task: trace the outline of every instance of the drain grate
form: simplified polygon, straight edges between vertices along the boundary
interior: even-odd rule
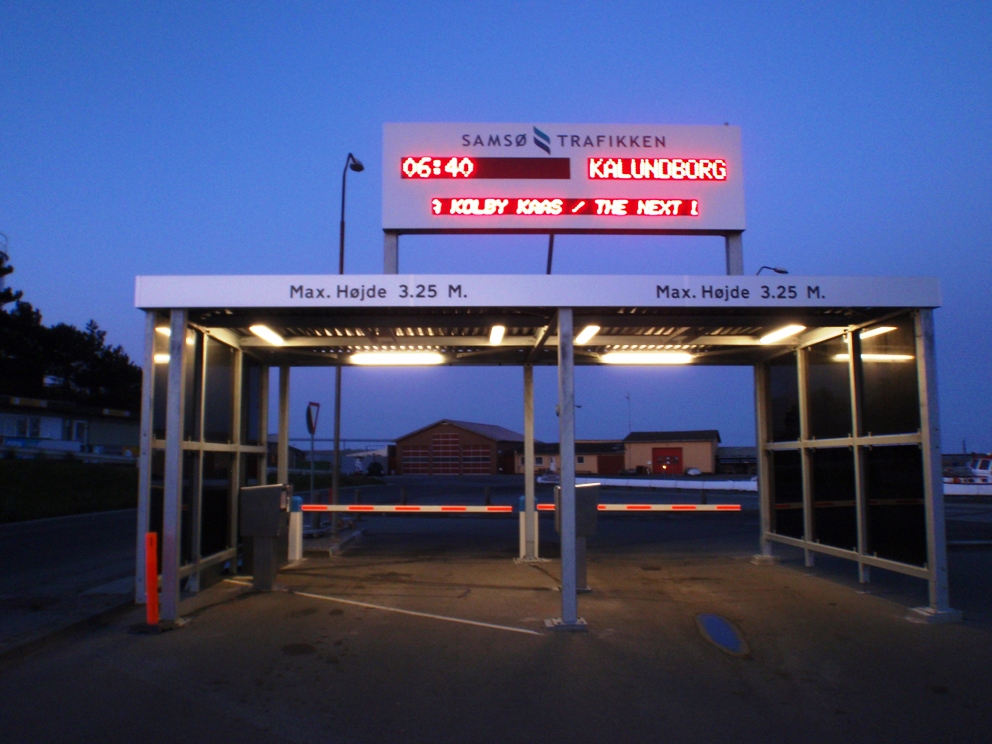
[[[696,616],[697,627],[705,639],[726,653],[742,658],[750,656],[750,649],[740,630],[730,621],[720,615],[704,613]]]

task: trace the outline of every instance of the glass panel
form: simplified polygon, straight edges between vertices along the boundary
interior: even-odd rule
[[[243,354],[242,397],[242,444],[257,445],[261,443],[262,378],[262,367],[258,362]]]
[[[204,409],[204,440],[209,442],[228,443],[233,442],[233,405],[234,393],[233,384],[236,353],[233,348],[212,338],[206,340],[206,358],[207,368],[206,373]]]
[[[264,474],[264,455],[242,455],[242,460],[244,471],[241,485],[246,486],[264,485],[262,477]]]
[[[804,538],[801,453],[797,451],[778,451],[771,453],[772,479],[771,487],[772,501],[772,528],[775,533],[789,537]]]
[[[885,434],[914,433],[920,430],[920,419],[914,325],[912,318],[908,316],[878,326],[861,330],[862,434]]]
[[[165,455],[164,450],[153,450],[151,461],[151,486],[149,510],[149,516],[147,531],[158,533],[158,565],[161,572],[163,539],[162,538],[164,511],[164,489]]]
[[[180,556],[180,564],[184,565],[192,562],[192,550],[193,520],[195,516],[192,507],[196,485],[199,475],[199,452],[183,452],[182,477],[181,518],[180,533],[181,537]]]
[[[826,545],[852,550],[857,550],[857,517],[855,497],[854,451],[848,448],[814,450],[811,454],[813,515],[813,538]]]
[[[154,358],[153,371],[153,438],[160,439],[165,439],[168,373],[169,337],[157,331],[154,335],[153,348]],[[169,329],[168,318],[158,317],[156,324],[157,328]]]
[[[207,452],[203,453],[203,471],[201,509],[201,556],[208,556],[221,551],[229,547],[230,498],[233,457],[232,453]]]
[[[845,338],[837,338],[818,344],[807,349],[807,374],[809,414],[809,437],[819,439],[851,436],[852,431],[851,416],[849,365],[849,349]]]
[[[926,562],[926,524],[924,498],[923,462],[921,449],[917,445],[867,448],[865,452],[865,482],[868,524],[868,554],[905,563],[923,566]]]
[[[202,375],[202,359],[203,335],[200,331],[187,330],[185,371],[184,440],[200,440],[200,402]]]
[[[797,358],[794,352],[773,359],[768,363],[769,395],[771,430],[771,441],[795,441],[799,439],[800,429]]]

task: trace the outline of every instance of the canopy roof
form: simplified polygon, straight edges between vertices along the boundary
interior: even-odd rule
[[[674,351],[692,354],[692,365],[750,365],[795,346],[837,336],[850,329],[869,326],[913,308],[939,306],[939,289],[934,278],[777,277],[629,276],[334,276],[138,277],[135,304],[142,309],[188,309],[190,323],[274,366],[350,365],[353,352],[434,351],[444,355],[444,364],[464,366],[557,365],[557,307],[573,307],[575,335],[588,325],[600,326],[591,340],[574,348],[576,365],[602,365],[605,353],[616,351]],[[772,344],[758,343],[764,335],[790,324],[804,325],[804,331]],[[278,347],[249,331],[252,325],[264,325],[286,340]],[[500,345],[490,343],[490,330],[498,324],[506,328]]]

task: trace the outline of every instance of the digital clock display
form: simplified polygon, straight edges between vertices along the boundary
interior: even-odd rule
[[[432,198],[430,205],[431,213],[438,216],[505,216],[509,215],[530,216],[572,216],[589,215],[615,217],[696,217],[700,215],[698,199],[592,198],[585,199],[569,198],[523,198],[467,197],[463,198]]]
[[[401,159],[401,178],[406,179],[429,179],[434,178],[457,179],[545,179],[551,180],[570,179],[570,158],[502,157],[410,156]]]

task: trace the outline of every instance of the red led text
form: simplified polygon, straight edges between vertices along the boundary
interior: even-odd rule
[[[727,177],[727,162],[721,159],[639,158],[588,158],[588,178],[595,180],[709,180],[724,181]]]

